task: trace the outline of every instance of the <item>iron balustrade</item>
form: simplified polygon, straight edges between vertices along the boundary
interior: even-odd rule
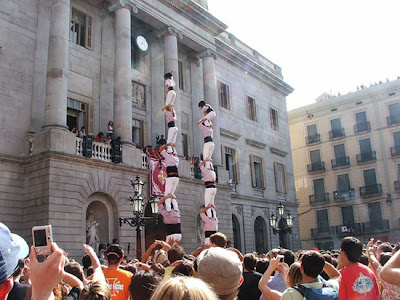
[[[329,132],[329,137],[331,140],[334,139],[345,137],[345,132],[344,128],[340,128],[338,129],[334,129],[330,131]]]
[[[320,142],[320,134],[316,134],[312,135],[306,136],[306,144],[308,145],[318,143]]]
[[[390,116],[387,116],[387,122],[388,126],[397,125],[395,124],[400,124],[400,116],[395,115],[397,116],[388,115]]]
[[[359,154],[356,154],[357,162],[358,163],[364,163],[374,161],[376,161],[376,151],[372,151],[368,152],[364,152]]]
[[[320,193],[322,194],[310,195],[309,196],[309,201],[311,205],[316,205],[320,204],[329,203],[330,201],[329,197],[329,193]]]
[[[387,220],[379,220],[381,221],[366,222],[362,223],[363,232],[366,233],[377,232],[388,231],[389,229],[389,221]]]
[[[335,227],[333,226],[320,226],[316,228],[311,228],[311,237],[314,238],[323,238],[330,237],[335,235]]]
[[[318,172],[325,171],[325,165],[323,161],[320,161],[322,162],[312,163],[307,165],[308,173]]]
[[[357,235],[362,234],[362,227],[360,223],[354,223],[350,224],[344,224],[335,226],[336,232],[337,235],[340,236]]]
[[[350,190],[345,190],[335,191],[333,192],[334,198],[335,201],[339,201],[354,200],[355,198],[355,189],[353,188],[348,189]]]
[[[391,149],[391,156],[394,157],[400,156],[400,145],[395,145],[397,146],[392,146]]]
[[[368,132],[371,131],[370,123],[371,122],[368,121],[364,122],[356,123],[354,126],[354,133]]]
[[[382,184],[372,184],[374,185],[369,185],[360,187],[360,193],[361,197],[367,197],[381,195],[383,194],[382,188]]]
[[[339,157],[331,160],[332,169],[333,168],[338,168],[343,167],[350,166],[350,163],[349,156],[342,156],[344,157]]]

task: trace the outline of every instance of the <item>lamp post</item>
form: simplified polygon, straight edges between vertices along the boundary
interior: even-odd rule
[[[279,220],[275,214],[273,213],[271,214],[270,219],[270,224],[273,230],[273,234],[275,235],[279,232],[279,241],[280,247],[285,248],[287,248],[286,239],[285,237],[287,232],[291,233],[291,230],[293,226],[293,221],[294,217],[289,213],[285,218],[284,215],[284,206],[281,201],[276,209],[278,212]]]
[[[141,255],[141,227],[145,225],[150,222],[157,222],[158,208],[158,202],[156,197],[150,198],[148,202],[151,206],[153,217],[144,217],[145,196],[142,196],[143,187],[145,183],[141,181],[139,175],[137,175],[135,181],[131,181],[131,184],[134,190],[134,194],[133,197],[129,197],[129,201],[132,206],[134,218],[119,218],[120,227],[122,227],[122,224],[127,224],[132,227],[136,227],[136,235],[137,239],[136,244],[136,256],[140,261]]]

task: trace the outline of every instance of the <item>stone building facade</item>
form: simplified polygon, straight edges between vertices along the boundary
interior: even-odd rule
[[[299,216],[302,248],[318,247],[322,249],[339,248],[341,239],[345,236],[352,235],[366,242],[372,237],[385,241],[396,242],[400,240],[399,220],[400,208],[399,184],[400,160],[400,80],[394,80],[364,88],[345,95],[332,97],[327,94],[323,95],[316,103],[293,110],[289,112],[289,119],[294,167],[296,191],[299,202]]]
[[[163,74],[172,69],[178,86],[175,107],[177,111],[179,132],[177,146],[181,159],[179,170],[181,179],[176,192],[182,214],[183,245],[189,252],[200,244],[199,225],[199,212],[204,204],[204,186],[202,181],[193,177],[193,167],[187,158],[200,155],[202,148],[202,136],[195,123],[202,117],[197,105],[203,99],[214,107],[217,113],[214,129],[215,148],[212,160],[218,171],[218,191],[216,199],[220,228],[238,249],[247,252],[255,250],[266,251],[278,244],[278,237],[272,234],[268,218],[281,200],[285,205],[286,211],[297,217],[297,210],[285,98],[293,90],[284,81],[279,67],[225,31],[227,26],[207,12],[207,1],[173,0],[128,0],[110,1],[30,0],[21,6],[10,0],[5,0],[0,8],[0,97],[2,105],[0,112],[0,183],[0,220],[30,240],[30,227],[52,223],[54,238],[71,256],[81,256],[81,243],[86,242],[86,224],[89,214],[99,221],[99,241],[103,243],[117,238],[125,249],[135,247],[135,230],[125,224],[119,226],[119,218],[132,217],[132,209],[128,200],[133,191],[130,182],[137,175],[149,183],[149,172],[143,152],[135,146],[156,145],[156,137],[167,133],[162,108],[165,100]],[[70,132],[71,128],[85,126],[88,133],[106,132],[109,120],[114,121],[114,133],[122,140],[122,163],[111,163],[110,148],[102,144],[93,145],[92,158],[83,156],[83,141]],[[290,247],[297,249],[299,245],[298,221],[287,237]],[[153,228],[144,228],[143,245],[150,243],[154,235]],[[144,191],[146,198],[150,198],[149,184],[145,184]]]

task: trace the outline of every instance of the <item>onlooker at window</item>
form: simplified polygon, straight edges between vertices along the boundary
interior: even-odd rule
[[[263,275],[255,271],[255,267],[257,262],[257,259],[254,254],[249,253],[244,256],[243,265],[244,270],[243,275],[244,280],[242,284],[239,289],[238,300],[259,300],[260,296],[261,296],[261,292],[258,288],[258,284],[262,276]]]
[[[114,138],[114,129],[113,122],[111,121],[109,121],[107,128],[107,138],[110,137],[112,141]]]
[[[94,141],[99,142],[104,142],[104,134],[103,132],[99,132],[98,135],[97,134],[94,140]]]
[[[79,137],[81,137],[81,138],[85,136],[86,136],[86,130],[85,126],[82,126],[80,131],[79,132]]]

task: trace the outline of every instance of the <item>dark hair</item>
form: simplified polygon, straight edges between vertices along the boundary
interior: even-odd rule
[[[117,244],[112,244],[107,248],[106,253],[107,260],[109,264],[113,265],[117,264],[124,255],[124,254],[123,250],[121,246]]]
[[[254,270],[257,262],[257,259],[253,253],[248,253],[244,255],[243,263],[246,270],[250,271]]]
[[[256,272],[258,272],[262,274],[264,274],[267,269],[269,265],[269,260],[265,259],[261,259],[257,261],[256,266]]]
[[[86,272],[87,277],[91,276],[92,275],[94,271],[92,266],[88,267],[88,268]]]
[[[121,266],[121,269],[131,272],[134,276],[137,272],[137,269],[135,265],[132,264],[128,264],[124,266]]]
[[[392,256],[392,253],[384,252],[386,253],[382,253],[380,257],[380,263],[383,267],[387,262]]]
[[[295,257],[294,253],[290,250],[286,249],[281,249],[279,253],[279,254],[284,256],[284,262],[290,267],[295,261]]]
[[[182,276],[192,276],[194,271],[190,263],[185,261],[184,261],[179,264],[173,269],[172,274]]]
[[[227,239],[225,235],[224,234],[220,232],[216,232],[210,236],[210,241],[219,247],[225,248],[227,243]]]
[[[206,104],[204,100],[203,100],[198,103],[198,107],[202,108],[205,104]]]
[[[381,245],[380,246],[379,248],[380,252],[392,252],[393,248],[392,247],[389,243],[385,243]]]
[[[71,274],[75,276],[80,280],[82,281],[83,279],[83,271],[79,263],[75,262],[68,262],[64,267],[64,271]]]
[[[168,260],[169,260],[171,264],[178,260],[181,260],[185,254],[183,247],[180,246],[176,244],[174,244],[168,251]]]
[[[311,250],[306,252],[305,252],[302,258],[301,262],[303,267],[304,273],[306,275],[313,278],[317,278],[318,276],[323,270],[325,263],[324,257],[320,253],[316,251]]]
[[[359,260],[360,263],[366,266],[370,265],[369,264],[369,258],[364,254],[362,254]]]
[[[132,300],[146,300],[150,299],[152,293],[154,288],[161,280],[161,279],[158,275],[151,271],[146,271],[142,270],[137,273],[131,280],[129,287],[130,294]]]
[[[91,266],[91,261],[90,256],[86,254],[86,256],[85,254],[82,258],[82,264],[84,269],[86,269]]]
[[[338,265],[338,258],[337,260],[334,256],[332,259],[332,264],[336,269]]]
[[[162,264],[158,263],[154,264],[153,263],[150,267],[150,271],[151,271],[160,276],[163,277],[165,273],[165,268]]]
[[[332,258],[330,254],[326,253],[324,255],[323,253],[324,260],[329,263],[332,264]]]
[[[354,263],[358,262],[361,256],[362,252],[362,244],[360,240],[354,237],[346,237],[342,239],[341,246],[341,250],[345,252],[347,258],[350,262]]]
[[[172,72],[168,72],[164,74],[164,79],[171,79],[173,76]]]
[[[24,268],[24,259],[19,259],[18,262],[16,269],[15,268],[13,275],[12,273],[12,277],[14,277],[14,278],[20,275]]]

